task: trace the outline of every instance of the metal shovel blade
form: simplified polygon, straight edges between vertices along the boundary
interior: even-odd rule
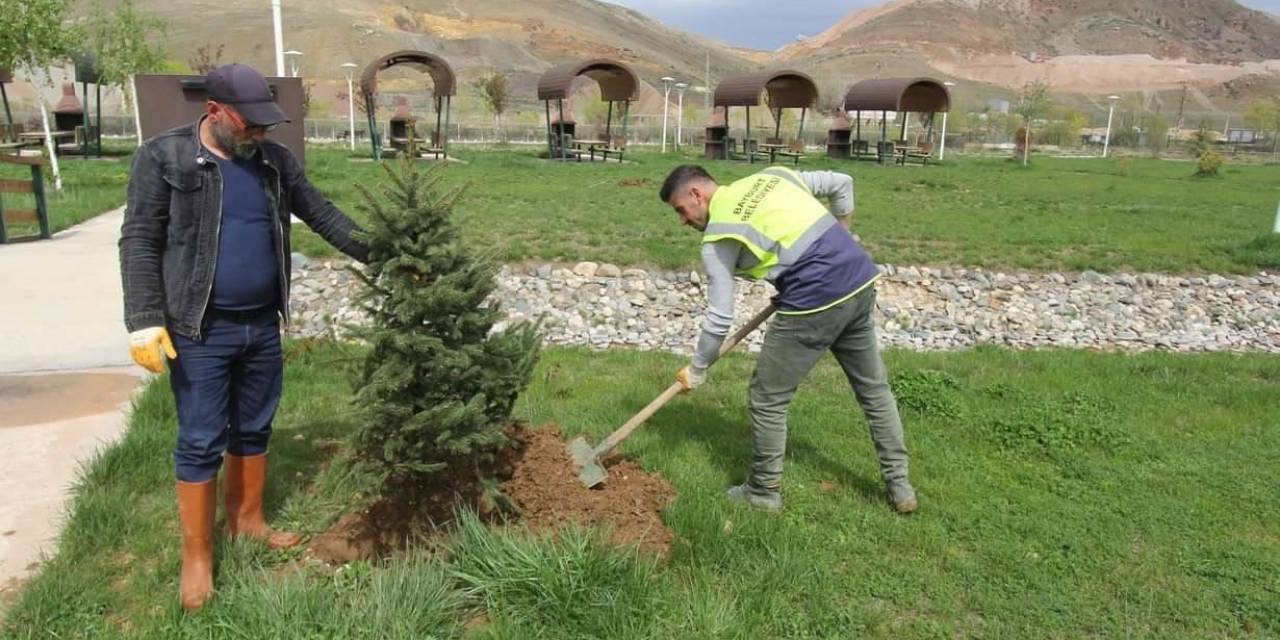
[[[589,488],[593,487],[602,482],[607,478],[608,473],[600,463],[595,449],[584,438],[580,437],[570,442],[567,448],[568,453],[573,461],[579,468],[579,480]]]

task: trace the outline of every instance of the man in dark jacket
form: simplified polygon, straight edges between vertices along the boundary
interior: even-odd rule
[[[291,212],[346,255],[365,262],[368,249],[351,236],[359,227],[316,190],[289,149],[265,137],[268,130],[289,119],[275,103],[265,77],[247,65],[231,64],[212,70],[206,78],[209,97],[205,114],[195,123],[156,135],[137,150],[131,169],[120,246],[125,315],[133,360],[154,373],[162,373],[167,355],[178,416],[178,438],[174,454],[182,538],[181,603],[188,611],[200,608],[212,595],[213,525],[216,509],[216,476],[222,467],[228,535],[260,539],[273,548],[293,547],[302,540],[298,534],[273,531],[265,522],[262,507],[271,424],[281,396],[283,367],[279,321],[288,320]]]

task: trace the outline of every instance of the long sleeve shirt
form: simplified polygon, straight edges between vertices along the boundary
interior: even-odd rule
[[[693,359],[693,367],[705,368],[718,357],[718,352],[732,325],[734,315],[735,281],[733,274],[735,269],[750,267],[756,258],[738,242],[733,240],[722,240],[702,244],[701,256],[707,279],[708,303]],[[854,183],[852,176],[830,171],[798,172],[811,193],[821,201],[826,202],[830,213],[837,218],[843,218],[852,214],[855,207]],[[836,227],[834,231],[848,234],[842,228]]]

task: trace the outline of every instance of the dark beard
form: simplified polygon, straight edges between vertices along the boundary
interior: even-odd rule
[[[223,150],[230,152],[237,158],[246,159],[252,158],[258,150],[259,142],[252,140],[238,141],[230,131],[223,125],[219,123],[213,123],[211,130],[214,139]]]

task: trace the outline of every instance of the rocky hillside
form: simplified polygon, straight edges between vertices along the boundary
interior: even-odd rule
[[[303,51],[302,74],[319,82],[316,94],[323,101],[345,85],[338,65],[349,60],[362,64],[398,49],[419,49],[440,55],[449,61],[465,83],[488,69],[500,69],[510,77],[513,97],[519,102],[532,102],[537,78],[553,64],[586,57],[605,56],[626,61],[650,84],[667,74],[702,79],[709,52],[712,70],[720,74],[752,67],[746,53],[692,34],[673,30],[631,9],[592,0],[400,0],[333,0],[326,2],[284,1],[285,48]],[[193,1],[139,0],[138,4],[168,22],[168,54],[185,62],[198,47],[225,42],[221,61],[244,61],[267,71],[275,69],[269,3],[259,0],[197,0]],[[420,76],[413,72],[395,71],[388,77],[389,86],[411,86]],[[652,89],[645,90],[646,99],[653,101]]]
[[[1018,53],[1033,59],[1042,56],[1147,54],[1156,59],[1183,59],[1198,63],[1234,63],[1280,59],[1280,23],[1268,14],[1248,9],[1231,0],[898,0],[867,10],[854,12],[820,35],[781,51],[782,58],[793,58],[845,49],[889,44],[930,49],[943,48],[966,54],[995,54]]]

